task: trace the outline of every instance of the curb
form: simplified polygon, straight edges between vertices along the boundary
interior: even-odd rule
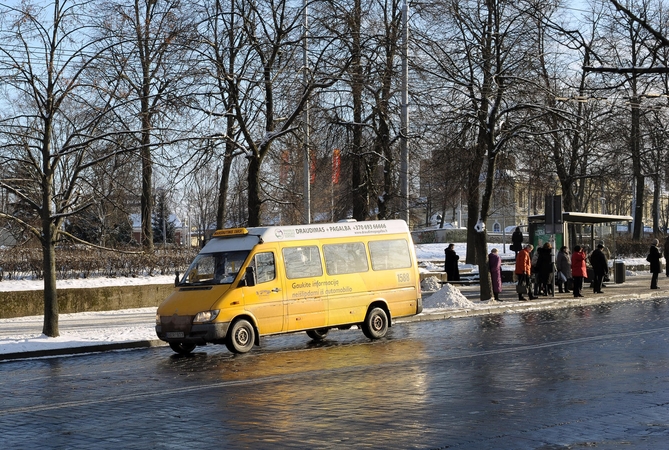
[[[166,346],[167,344],[159,339],[154,340],[121,342],[106,344],[99,344],[87,346],[40,350],[25,352],[18,352],[14,353],[0,354],[0,362],[3,361],[60,356],[105,352],[108,351],[156,347]]]
[[[603,297],[588,297],[569,299],[552,299],[534,300],[522,302],[516,301],[499,301],[492,303],[488,303],[485,307],[481,307],[474,309],[455,309],[441,312],[430,313],[401,318],[394,321],[396,323],[404,323],[480,316],[500,314],[512,314],[516,313],[570,308],[605,304],[636,300],[650,300],[654,298],[667,298],[667,292],[651,292],[653,293],[635,294],[620,294]]]

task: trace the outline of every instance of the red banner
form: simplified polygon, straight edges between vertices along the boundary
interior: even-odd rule
[[[339,149],[334,149],[332,159],[332,184],[339,184],[340,174],[340,170],[341,158]]]
[[[310,183],[314,185],[316,178],[316,159],[315,152],[313,155],[310,151]]]

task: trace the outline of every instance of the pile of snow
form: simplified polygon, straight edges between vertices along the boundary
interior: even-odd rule
[[[473,308],[477,305],[468,299],[455,287],[449,284],[444,284],[441,289],[423,299],[423,305],[425,309],[464,308]]]
[[[443,271],[443,263],[442,265],[438,265],[434,263],[429,261],[425,261],[422,265],[421,270],[428,272]]]
[[[428,277],[421,281],[421,291],[426,292],[432,292],[436,291],[440,289],[440,285],[439,280],[436,276],[430,276],[432,277]]]

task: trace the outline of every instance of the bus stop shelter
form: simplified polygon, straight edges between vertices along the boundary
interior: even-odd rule
[[[555,229],[555,234],[548,234],[546,225],[544,215],[528,216],[528,224],[529,242],[537,248],[547,242],[552,242],[553,248],[553,262],[558,249],[565,245],[571,249],[576,245],[580,245],[586,248],[586,253],[590,253],[599,241],[603,241],[604,245],[608,247],[612,255],[616,255],[615,239],[619,225],[624,224],[629,230],[629,223],[634,219],[630,216],[582,213],[578,212],[562,212],[562,224]],[[625,279],[625,270],[623,262],[614,262],[615,283],[623,283]],[[591,268],[588,272],[588,279],[592,279]]]
[[[546,242],[551,242],[554,236],[556,250],[566,244],[571,250],[576,245],[584,246],[590,251],[594,249],[598,241],[602,240],[614,255],[616,254],[615,239],[619,225],[629,226],[633,219],[631,216],[620,215],[598,214],[575,212],[562,212],[562,230],[554,235],[546,233],[545,215],[533,215],[528,217],[528,227],[529,241],[536,248]]]

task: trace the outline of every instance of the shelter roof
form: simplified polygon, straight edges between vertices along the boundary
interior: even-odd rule
[[[619,222],[630,222],[634,220],[631,216],[621,215],[598,214],[575,212],[563,212],[563,222],[567,223],[590,224],[595,224]],[[532,215],[528,217],[530,223],[545,223],[545,215],[541,214],[542,215]]]

